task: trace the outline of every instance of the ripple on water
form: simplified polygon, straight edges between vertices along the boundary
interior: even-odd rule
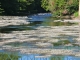
[[[57,41],[60,40],[66,40],[64,39],[71,41],[69,42],[73,43],[74,38],[78,38],[78,34],[77,36],[79,29],[78,31],[78,27],[74,28],[76,27],[70,25],[74,25],[76,23],[68,23],[70,22],[65,23],[69,26],[64,25],[66,24],[62,22],[52,22],[55,20],[52,18],[50,18],[51,16],[50,12],[49,14],[38,14],[30,16],[28,17],[33,19],[29,19],[31,20],[30,22],[32,23],[25,25],[21,25],[7,26],[0,28],[0,31],[4,33],[6,33],[6,35],[8,35],[7,37],[8,38],[5,38],[3,37],[4,40],[9,40],[14,38],[10,38],[10,35],[7,34],[9,33],[7,33],[5,32],[10,32],[9,34],[11,34],[13,33],[14,34],[16,38],[13,39],[17,39],[20,38],[24,40],[24,37],[27,41],[28,40],[30,41],[24,42],[14,42],[5,44],[2,46],[9,46],[16,47],[31,48],[40,48],[44,49],[48,48],[43,46],[46,46],[44,45],[49,46],[45,43],[47,43],[51,44],[52,42],[52,38],[53,40],[57,39]],[[49,54],[46,58],[44,55],[34,54],[21,54],[21,53],[18,55],[22,56],[18,59],[21,60],[32,60],[30,59],[35,60],[49,60],[53,59],[55,60],[59,59],[64,60],[80,60],[80,57],[70,56],[60,56],[62,55],[58,56],[56,55],[50,56]],[[69,49],[67,50],[72,49],[78,49],[79,51],[79,47],[73,46],[64,46],[60,45],[62,46],[54,46],[53,49]],[[34,37],[35,39],[38,38],[37,40],[33,41],[32,40]],[[4,50],[0,51],[1,52],[4,52],[7,51],[6,49],[3,51]],[[50,47],[53,45],[49,45],[51,46],[47,49],[51,49]],[[45,40],[47,41],[40,41],[42,40],[46,39]],[[2,40],[1,36],[0,39],[1,40]],[[31,42],[29,39],[31,38]],[[76,30],[77,32],[75,35]],[[39,46],[41,45],[42,47]],[[12,37],[14,37],[13,35]],[[30,31],[31,30],[33,31]],[[25,32],[22,32],[23,31]],[[73,33],[75,34],[72,34]],[[71,35],[68,35],[69,34]],[[28,36],[28,39],[27,38]],[[42,43],[44,44],[41,44]]]

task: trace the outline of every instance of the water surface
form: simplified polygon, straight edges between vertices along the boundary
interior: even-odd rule
[[[19,41],[14,42],[6,43],[0,46],[2,48],[5,46],[15,47],[19,47],[24,49],[27,48],[36,48],[47,49],[45,48],[50,49],[72,49],[76,50],[75,49],[79,50],[80,48],[80,46],[74,45],[75,41],[76,43],[75,39],[78,38],[78,34],[77,34],[79,31],[77,26],[77,29],[76,27],[71,27],[72,25],[74,26],[78,25],[76,23],[64,22],[66,23],[62,22],[58,21],[59,22],[54,22],[54,18],[52,18],[50,13],[39,13],[41,14],[36,14],[28,16],[29,17],[28,22],[30,22],[30,24],[22,25],[12,25],[8,26],[0,27],[0,32],[2,36],[0,37],[0,41],[2,41],[15,40],[15,39]],[[43,55],[39,54],[24,54],[19,51],[16,51],[16,53],[20,56],[18,60],[80,60],[80,57],[70,56],[54,55],[46,57],[45,57],[43,53]],[[4,54],[7,52],[11,52],[13,54],[14,51],[15,53],[14,49],[13,51],[11,51],[7,49],[3,49],[0,52],[4,52]],[[58,42],[56,43],[52,42],[52,40],[58,40]],[[70,46],[65,45],[68,43],[74,44]],[[27,40],[27,41],[20,42],[19,40]],[[38,45],[43,42],[43,46]],[[48,43],[51,45],[44,45],[44,44]],[[65,42],[67,39],[67,43]],[[76,28],[76,29],[77,30],[73,29]],[[41,56],[43,57],[40,57]]]

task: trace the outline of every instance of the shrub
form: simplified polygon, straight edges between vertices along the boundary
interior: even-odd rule
[[[74,15],[74,17],[78,17],[78,12],[75,12]]]

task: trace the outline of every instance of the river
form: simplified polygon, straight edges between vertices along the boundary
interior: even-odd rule
[[[80,48],[80,47],[77,43],[76,45],[76,39],[79,38],[79,25],[78,27],[77,23],[63,22],[57,21],[59,22],[54,22],[54,17],[53,19],[51,13],[41,13],[37,14],[34,14],[27,17],[29,18],[25,20],[29,22],[29,24],[17,25],[12,25],[4,27],[3,26],[0,30],[1,34],[0,41],[7,41],[3,43],[0,46],[1,50],[0,51],[1,53],[14,54],[14,53],[20,56],[18,59],[19,60],[80,60],[80,55],[78,58],[77,55],[76,52],[77,54],[79,52]],[[59,50],[63,49],[63,51],[66,50],[71,50],[71,51],[70,54],[69,56],[68,53],[65,53],[65,54],[61,52],[60,54],[57,54],[57,52],[51,54],[51,53],[49,54],[50,51],[47,50],[51,49],[53,52],[54,48],[56,51]],[[71,52],[76,53],[75,54],[73,54]],[[75,57],[74,55],[76,54],[76,55]],[[13,42],[10,42],[11,41]],[[41,52],[42,51],[44,52]]]

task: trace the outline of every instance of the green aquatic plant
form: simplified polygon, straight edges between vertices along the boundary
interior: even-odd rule
[[[64,58],[64,56],[57,56],[59,55],[55,56],[57,55],[53,56],[52,55],[51,60],[63,60]]]
[[[80,45],[78,44],[73,44],[75,43],[71,44],[74,46],[78,46],[79,48]]]
[[[63,44],[62,43],[53,43],[54,46],[58,46]]]
[[[60,41],[59,41],[55,43],[53,43],[54,46],[58,46],[67,44],[72,43],[68,40],[62,40]]]
[[[72,43],[68,40],[61,40],[63,41],[58,41],[64,44],[67,44]]]
[[[4,53],[0,53],[0,60],[18,60],[19,56],[15,54],[10,54]]]

